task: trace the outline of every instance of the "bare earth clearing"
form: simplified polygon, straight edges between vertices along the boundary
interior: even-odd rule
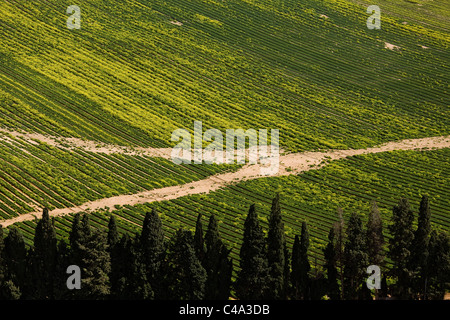
[[[231,184],[258,178],[267,177],[261,174],[260,164],[247,164],[237,171],[215,175],[202,180],[180,185],[150,190],[130,195],[122,195],[91,201],[75,207],[56,209],[50,212],[50,216],[60,216],[78,212],[93,211],[107,207],[112,208],[116,205],[133,205],[157,201],[170,200],[189,195],[212,192]],[[283,176],[301,173],[310,170],[318,169],[326,165],[327,161],[340,159],[356,155],[376,153],[397,150],[408,150],[439,149],[450,147],[450,136],[443,136],[418,139],[412,139],[395,142],[390,142],[377,147],[354,150],[332,150],[320,152],[305,152],[280,155],[278,173],[270,176]],[[8,133],[16,137],[21,137],[25,139],[36,139],[47,143],[53,146],[62,147],[60,140],[66,144],[64,148],[69,150],[78,147],[92,152],[119,153],[132,155],[139,154],[170,159],[171,148],[158,149],[132,148],[103,144],[99,147],[97,143],[72,138],[60,139],[34,134],[26,134],[14,132],[10,132],[0,129],[0,131]],[[10,219],[0,222],[3,227],[19,222],[31,220],[42,217],[42,209]]]

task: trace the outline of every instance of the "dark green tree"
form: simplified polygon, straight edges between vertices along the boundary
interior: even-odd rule
[[[229,300],[230,294],[232,284],[233,262],[230,256],[230,252],[232,251],[227,249],[225,245],[221,247],[219,262],[220,260],[218,271],[219,276],[218,289],[218,295],[216,296],[218,300]],[[207,298],[209,297],[204,297]]]
[[[368,255],[368,265],[376,265],[382,268],[384,264],[384,240],[382,219],[380,213],[379,209],[375,201],[373,201],[371,207],[366,228],[366,251]],[[374,289],[375,293],[375,298],[378,299],[380,298],[380,293],[378,289]],[[370,293],[370,289],[369,291],[365,291],[366,296]],[[364,291],[367,287],[363,286]]]
[[[108,231],[107,238],[108,250],[111,252],[118,242],[119,242],[120,238],[117,227],[116,219],[115,219],[114,215],[111,215],[108,225]]]
[[[284,274],[284,262],[285,264],[284,250],[285,238],[284,225],[282,220],[279,199],[279,194],[277,194],[272,202],[271,212],[269,218],[269,226],[267,244],[267,255],[269,271],[269,285],[268,298],[276,300],[283,299],[286,293]]]
[[[338,208],[337,212],[338,216],[338,220],[333,224],[334,230],[335,240],[336,264],[338,272],[338,276],[341,286],[340,294],[341,294],[340,298],[343,299],[344,295],[344,286],[342,285],[344,281],[344,253],[345,233],[344,229],[345,225],[343,217],[343,212],[342,208]]]
[[[346,232],[346,241],[344,251],[344,280],[343,285],[346,299],[358,299],[364,279],[366,275],[366,269],[368,266],[368,257],[365,248],[365,236],[361,219],[354,211],[350,216]]]
[[[194,237],[194,245],[197,256],[199,260],[203,263],[204,263],[205,255],[205,248],[203,232],[203,228],[201,220],[202,219],[202,215],[200,212],[197,218],[196,225],[196,227]]]
[[[205,286],[207,275],[205,270],[196,256],[194,246],[192,232],[180,229],[179,229],[171,239],[169,246],[168,258],[169,262],[168,279],[170,298],[176,300],[200,300],[204,298],[205,294]]]
[[[327,294],[331,300],[339,300],[341,296],[338,281],[338,273],[336,263],[337,265],[337,257],[335,239],[335,227],[332,227],[329,232],[328,237],[328,241],[327,245],[324,250],[324,255],[325,263],[324,268],[326,272],[326,276],[327,276],[325,284]]]
[[[292,257],[291,261],[292,267],[291,275],[292,295],[291,293],[292,299],[296,300],[300,299],[300,289],[299,291],[300,285],[300,240],[298,235],[295,235],[294,242],[292,250]]]
[[[291,279],[293,290],[293,298],[306,300],[310,298],[309,291],[310,293],[310,279],[309,272],[311,268],[308,258],[309,234],[306,222],[302,223],[301,235],[300,239],[295,235],[293,250],[292,261],[292,268]]]
[[[154,299],[162,299],[163,295],[164,287],[162,279],[165,279],[163,265],[165,260],[166,250],[166,245],[161,220],[154,207],[151,212],[147,212],[144,220],[139,242],[140,252],[146,272],[146,276],[154,293]]]
[[[376,265],[381,267],[383,265],[384,257],[383,248],[384,244],[383,227],[381,216],[377,205],[375,201],[373,201],[369,214],[366,230],[366,245],[369,262],[370,265]]]
[[[5,255],[4,234],[2,225],[0,225],[0,300],[6,299],[10,297],[5,293],[5,296],[3,293],[3,286],[6,285],[6,266]]]
[[[125,254],[123,249],[118,247],[121,243],[121,239],[118,232],[116,220],[113,214],[112,216],[111,214],[108,224],[107,242],[108,246],[108,251],[110,255],[111,269],[109,276],[111,288],[110,293],[110,299],[116,299],[121,298],[118,287],[118,283],[122,275],[122,273],[118,271],[125,267],[125,263],[127,264],[131,261],[129,260],[122,259]],[[127,240],[129,240],[129,236],[127,235]]]
[[[131,240],[128,234],[124,234],[114,246],[109,248],[110,252],[111,266],[110,280],[111,288],[110,292],[112,300],[121,299],[125,299],[127,288],[129,284],[128,276],[129,274],[129,268],[131,252]]]
[[[87,239],[89,235],[84,233],[90,233],[90,228],[86,228],[86,223],[83,229],[82,219],[82,215],[80,213],[76,213],[72,222],[72,226],[69,237],[68,265],[64,266],[59,266],[64,269],[64,274],[65,273],[69,265],[75,265],[79,267],[81,271],[81,277],[85,276],[82,271],[83,265],[83,252],[86,248]],[[77,299],[83,296],[79,289],[75,289],[68,292],[68,299]],[[60,294],[63,294],[61,290]]]
[[[12,284],[9,287],[16,297],[20,291],[20,296],[26,288],[26,281],[27,279],[26,274],[27,252],[23,236],[15,226],[11,227],[9,232],[5,239],[5,259],[7,270],[6,281],[11,281]]]
[[[88,222],[86,214],[83,218],[84,222],[83,223],[81,214],[77,213],[74,218],[71,231],[69,235],[70,251],[70,263],[73,265],[77,265],[81,267],[82,259],[83,247],[85,246],[91,231]]]
[[[142,262],[143,260],[140,256],[142,253],[137,247],[136,245],[133,245],[130,250],[131,250],[131,260],[129,275],[129,282],[132,289],[130,293],[129,298],[135,300],[149,300],[154,299],[154,293],[150,283],[148,279],[144,263]]]
[[[391,260],[393,265],[390,271],[390,275],[397,281],[393,289],[393,294],[401,299],[406,299],[410,298],[412,294],[411,289],[411,277],[412,273],[409,268],[411,252],[410,252],[414,236],[413,224],[414,216],[407,199],[404,198],[399,201],[398,205],[394,205],[392,219],[389,229],[391,236],[389,243],[389,249],[388,256]]]
[[[111,296],[113,299],[130,300],[145,300],[152,299],[154,296],[149,281],[148,281],[143,263],[139,256],[139,250],[127,234],[125,234],[116,245],[111,253],[112,268],[111,275]]]
[[[289,299],[290,296],[292,292],[291,279],[291,270],[290,255],[291,255],[287,246],[286,240],[285,239],[284,246],[284,255],[285,259],[284,266],[284,282],[285,296],[282,298],[285,300]]]
[[[439,300],[443,300],[446,292],[450,291],[450,236],[445,232],[438,232],[434,230],[431,232],[428,251],[429,253],[428,257],[427,278],[428,280],[424,297],[426,299]]]
[[[2,287],[0,287],[0,299],[9,300],[18,300],[21,298],[22,294],[20,290],[15,284],[12,280],[8,280],[3,283]]]
[[[211,214],[210,217],[207,230],[204,241],[205,245],[206,259],[204,260],[216,260],[221,247],[223,243],[220,238],[217,222],[214,214]],[[205,261],[207,266],[211,262]],[[215,264],[213,261],[213,265]],[[213,266],[210,267],[213,268]]]
[[[67,278],[71,275],[67,274],[67,269],[70,264],[71,266],[70,257],[70,249],[65,241],[60,240],[57,245],[57,250],[55,266],[55,271],[53,284],[53,288],[54,296],[56,300],[63,300],[72,299],[74,292],[67,288]]]
[[[240,268],[235,285],[236,294],[239,299],[244,300],[256,300],[265,299],[267,290],[268,290],[267,283],[268,273],[266,242],[262,228],[260,227],[254,203],[250,207],[249,212],[244,223],[244,231],[243,240],[240,251]]]
[[[106,236],[99,229],[92,229],[86,243],[86,247],[83,251],[82,258],[83,256],[82,271],[83,278],[82,276],[81,288],[82,298],[87,299],[101,300],[106,299],[110,293],[109,272],[110,274],[110,257],[108,249]]]
[[[311,269],[308,257],[309,241],[309,233],[308,228],[306,222],[303,222],[302,224],[300,244],[300,249],[299,272],[299,292],[302,299],[306,300],[310,298],[309,292],[310,288],[310,280],[309,273]]]
[[[79,266],[81,271],[81,290],[73,290],[72,294],[74,299],[97,300],[106,299],[110,293],[110,284],[109,280],[110,268],[110,255],[108,251],[107,239],[106,235],[99,230],[91,227],[88,215],[84,214],[81,219],[77,214],[74,220],[70,237],[71,248],[70,255],[70,264]]]
[[[54,298],[53,290],[54,288],[53,281],[55,276],[57,245],[56,232],[53,224],[49,216],[48,209],[44,208],[42,217],[37,224],[35,229],[34,246],[30,254],[30,261],[28,265],[30,280],[30,287],[28,298],[41,300]]]
[[[416,298],[423,300],[426,291],[427,277],[427,266],[429,251],[428,252],[429,246],[431,227],[431,221],[430,223],[431,214],[428,197],[424,195],[421,200],[419,211],[418,222],[416,231],[414,233],[414,238],[412,242],[411,249],[410,263],[409,268],[413,271],[414,277],[413,290]]]
[[[228,299],[230,290],[231,281],[230,262],[228,258],[228,254],[229,252],[220,238],[217,221],[213,213],[211,214],[207,231],[205,235],[205,257],[203,265],[207,273],[207,279],[205,291],[205,298],[209,300],[219,300]]]
[[[309,299],[314,300],[321,300],[326,294],[326,280],[323,269],[317,264],[317,257],[315,257],[314,260],[314,267],[310,273],[309,284],[309,292],[308,290]]]

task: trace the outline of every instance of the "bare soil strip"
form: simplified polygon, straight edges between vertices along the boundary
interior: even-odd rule
[[[93,211],[107,207],[112,208],[116,205],[133,205],[175,199],[184,196],[212,192],[229,185],[247,180],[268,177],[261,174],[261,164],[247,164],[235,172],[218,174],[199,181],[192,182],[181,185],[161,188],[142,192],[130,195],[122,195],[91,201],[75,207],[57,209],[50,211],[50,216],[61,216],[73,213]],[[356,155],[377,153],[398,150],[417,150],[450,148],[450,136],[442,136],[440,137],[434,137],[418,139],[411,139],[387,143],[380,146],[365,149],[351,150],[333,150],[317,152],[309,152],[293,153],[280,156],[280,164],[278,173],[272,176],[282,176],[301,173],[310,170],[318,169],[326,165],[329,160],[336,160]],[[4,228],[15,223],[40,218],[42,214],[40,210],[2,221],[1,224]],[[112,146],[112,149],[106,148],[107,152],[115,151],[119,153],[122,147]],[[167,154],[165,149],[161,152],[157,151],[153,156],[160,156],[156,154]],[[56,141],[45,137],[45,142],[49,141],[54,144]],[[78,146],[90,146],[90,143],[84,142]]]
[[[27,141],[27,142],[37,144],[34,140],[38,140],[51,146],[67,150],[71,150],[79,148],[89,152],[111,154],[118,153],[126,155],[146,155],[150,157],[161,157],[170,160],[172,148],[153,148],[131,147],[121,146],[79,139],[77,138],[71,138],[48,136],[35,133],[22,133],[15,131],[11,131],[1,128],[0,127],[0,132],[9,134],[16,138],[19,137]],[[0,137],[3,140],[8,141],[8,137]]]

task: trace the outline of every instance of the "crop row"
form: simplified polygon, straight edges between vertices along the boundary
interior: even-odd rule
[[[50,209],[75,206],[85,202],[121,194],[134,193],[145,190],[181,184],[202,179],[208,176],[238,166],[176,165],[169,160],[152,158],[145,156],[131,156],[115,154],[99,154],[87,152],[78,149],[70,152],[41,143],[33,144],[18,138],[10,138],[9,143],[0,138],[0,161],[2,169],[0,176],[0,187],[2,194],[0,198],[0,212],[3,218],[25,213],[32,211],[32,207],[46,207]]]
[[[242,239],[243,224],[250,204],[255,203],[262,226],[267,230],[271,201],[276,192],[280,193],[282,213],[289,248],[292,244],[294,235],[299,234],[302,221],[306,221],[310,229],[311,241],[311,257],[318,263],[322,262],[322,251],[330,227],[337,219],[336,210],[343,207],[344,219],[353,211],[359,212],[366,223],[371,200],[376,200],[382,214],[386,237],[390,236],[387,230],[390,220],[392,208],[402,196],[407,195],[416,216],[421,194],[429,194],[431,200],[432,222],[434,226],[448,230],[448,207],[449,195],[443,185],[448,185],[449,175],[448,169],[449,149],[422,152],[406,151],[357,156],[337,161],[322,169],[294,176],[246,181],[206,195],[194,195],[167,201],[115,208],[91,213],[93,224],[101,228],[106,228],[111,212],[118,218],[121,231],[133,235],[140,230],[145,212],[155,208],[161,216],[167,237],[177,229],[183,227],[194,231],[198,213],[203,213],[203,223],[205,229],[210,214],[216,215],[222,237],[232,250],[231,254],[236,263],[239,259],[239,251]],[[395,165],[395,162],[408,163],[409,167],[399,169],[397,174],[383,174],[383,169],[376,165],[382,163]],[[69,216],[56,218],[59,237],[64,237],[70,230]],[[432,183],[426,184],[420,179],[415,179],[425,174],[439,179],[436,184]],[[31,240],[30,228],[17,223],[18,228],[22,228]]]
[[[249,125],[265,126],[268,124],[282,127],[286,133],[286,145],[306,148],[310,146],[318,146],[317,141],[326,146],[333,145],[326,139],[332,131],[336,141],[347,141],[349,136],[362,135],[377,135],[378,130],[366,132],[364,127],[360,121],[354,119],[364,119],[369,127],[389,127],[389,134],[398,137],[403,135],[411,130],[400,121],[391,121],[392,113],[387,106],[381,105],[377,107],[385,109],[383,118],[384,124],[375,119],[381,114],[373,110],[371,102],[363,111],[360,104],[356,107],[350,106],[342,101],[348,101],[348,96],[343,96],[340,104],[332,100],[324,98],[324,94],[342,95],[344,89],[350,92],[349,88],[344,88],[335,92],[323,92],[323,94],[304,94],[305,90],[315,93],[322,91],[318,88],[319,81],[300,81],[299,72],[304,69],[295,66],[302,60],[316,59],[317,52],[328,52],[329,48],[318,47],[314,52],[304,46],[304,40],[295,40],[289,38],[283,43],[278,42],[272,37],[272,42],[265,44],[265,39],[262,32],[251,31],[254,24],[248,27],[248,35],[258,39],[261,44],[262,52],[267,52],[268,56],[257,61],[241,59],[239,63],[247,63],[248,67],[239,71],[232,67],[231,59],[225,63],[218,63],[226,66],[225,70],[230,72],[219,72],[220,76],[214,78],[214,83],[219,83],[220,87],[200,82],[198,75],[201,67],[194,68],[197,64],[181,59],[180,44],[186,41],[182,48],[193,43],[192,35],[179,32],[170,33],[159,22],[157,26],[148,25],[148,30],[154,31],[158,28],[161,39],[153,39],[159,43],[166,42],[162,51],[157,51],[156,59],[137,59],[138,56],[146,57],[152,53],[149,49],[141,44],[149,41],[137,41],[135,37],[142,37],[142,32],[129,39],[114,39],[114,44],[108,47],[108,63],[97,56],[88,52],[88,47],[79,48],[75,57],[71,55],[69,60],[65,55],[41,55],[42,61],[38,64],[34,61],[34,68],[38,68],[44,61],[48,61],[56,67],[53,73],[50,69],[41,71],[55,81],[57,72],[67,72],[69,64],[71,72],[81,75],[79,84],[85,82],[84,87],[91,85],[95,88],[99,88],[97,93],[89,92],[88,102],[96,101],[97,105],[93,110],[97,110],[100,105],[106,110],[118,114],[130,121],[128,104],[131,103],[136,107],[132,110],[137,114],[142,111],[142,117],[134,117],[138,119],[155,117],[160,125],[150,125],[140,122],[136,127],[141,125],[154,133],[154,137],[168,137],[160,133],[164,124],[159,120],[164,117],[172,119],[180,117],[179,108],[191,119],[212,115],[211,108],[221,117],[213,116],[211,121],[222,122],[221,126],[227,125],[228,121],[222,121],[223,116],[227,116],[231,107],[235,110],[234,117]],[[407,94],[395,112],[400,118],[421,115],[426,123],[433,123],[435,127],[445,120],[439,119],[439,113],[430,113],[427,108],[411,108],[411,104],[418,101]],[[75,96],[70,99],[57,98],[63,94],[62,87],[57,97],[44,82],[40,81],[38,85],[29,82],[28,86],[35,88],[40,92],[46,92],[47,98],[53,101],[59,100],[61,104],[72,101]],[[201,50],[199,45],[192,45],[192,51],[184,53],[198,58],[198,65],[205,67],[211,66],[213,61],[208,61],[205,55],[206,49]],[[276,58],[285,58],[284,64],[293,74],[295,81],[276,71],[271,63]],[[152,109],[151,114],[148,108],[144,110],[131,100],[140,99],[147,96],[152,97],[150,101],[158,100],[163,97],[164,104],[156,103],[146,105]],[[22,72],[23,76],[16,80],[22,83],[27,79],[36,79],[35,75],[28,75],[31,71],[15,65],[14,71]],[[388,95],[380,91],[378,96],[353,96],[353,100],[388,99]],[[88,70],[97,70],[101,64],[103,78],[93,77]],[[354,52],[354,48],[344,48],[342,56],[346,62],[350,59],[350,52]],[[228,103],[234,92],[239,94],[232,101],[245,101],[245,106]],[[324,70],[331,67],[326,65],[327,61],[338,63],[339,59],[315,61],[315,66],[325,63]],[[267,112],[245,112],[246,109],[260,108],[262,103]],[[25,43],[33,43],[38,38],[32,34],[28,34],[21,37],[29,37]],[[113,107],[108,106],[108,101],[119,99],[123,101]],[[82,88],[68,82],[67,85],[77,92],[82,92]],[[16,4],[22,9],[24,14],[28,14],[28,4]],[[282,48],[283,52],[274,51],[273,56],[269,56],[270,48]],[[256,61],[259,65],[260,61],[265,61],[262,71],[255,67]],[[110,34],[114,34],[110,29],[114,24],[106,24],[105,29]],[[168,55],[176,65],[176,69],[166,61]],[[245,48],[246,52],[253,52],[258,51],[250,46]],[[302,53],[306,59],[298,59],[303,56],[294,56],[294,51]],[[233,91],[223,92],[225,85],[232,87]],[[201,25],[204,30],[213,33],[208,25]],[[178,126],[185,121],[182,117],[174,123]],[[16,73],[8,71],[5,66],[4,71],[12,77]],[[371,136],[376,141],[391,137],[379,137]],[[114,85],[117,81],[123,92],[110,88],[120,88]],[[424,135],[427,130],[425,125],[419,129]],[[237,35],[242,30],[238,28],[230,35]],[[331,84],[331,79],[323,78],[325,84]],[[79,58],[81,63],[74,65],[72,61]],[[318,36],[321,29],[316,27],[314,31]],[[317,126],[311,131],[305,129],[317,124]],[[98,127],[104,128],[106,123],[98,123]],[[133,31],[137,28],[130,24],[129,30]],[[245,91],[237,91],[241,86],[245,86]],[[115,60],[110,60],[110,55],[116,55]],[[365,117],[356,117],[352,114],[361,114]],[[402,88],[395,88],[399,93],[403,92]],[[227,99],[220,98],[222,91]],[[313,21],[306,21],[308,28]],[[56,35],[51,33],[54,37],[61,36],[59,31]],[[103,37],[108,36],[105,32],[99,34]],[[198,3],[193,9],[201,9]],[[128,44],[133,50],[125,50]],[[329,72],[321,72],[325,78]],[[151,75],[143,72],[150,69]],[[102,40],[96,38],[92,35],[92,40]],[[179,72],[180,67],[184,67],[183,72]],[[46,17],[39,17],[43,22]],[[302,46],[303,51],[296,50]],[[135,71],[133,77],[128,76]],[[174,8],[169,6],[166,11]],[[125,57],[132,62],[126,62]],[[193,72],[187,72],[188,67]],[[279,118],[289,121],[279,121]],[[220,14],[214,10],[213,14]],[[256,10],[255,17],[259,17]],[[217,44],[213,48],[218,50]],[[298,86],[298,79],[302,84]],[[53,5],[54,11],[58,8]],[[344,65],[335,68],[341,69]],[[299,127],[303,130],[294,130]],[[86,115],[87,109],[82,114]],[[221,39],[226,43],[227,39]],[[256,83],[253,79],[259,79]],[[303,30],[298,28],[299,33]],[[97,50],[97,45],[93,44]],[[147,104],[147,100],[142,103]],[[294,62],[290,61],[295,58]]]

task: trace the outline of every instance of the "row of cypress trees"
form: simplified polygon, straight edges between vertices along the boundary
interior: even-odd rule
[[[295,236],[292,251],[287,247],[279,196],[273,199],[269,218],[267,236],[260,224],[255,205],[251,205],[244,224],[244,231],[236,280],[232,282],[233,264],[229,250],[221,239],[215,215],[210,216],[206,232],[203,231],[201,213],[197,219],[195,234],[181,228],[170,238],[165,237],[161,221],[155,210],[146,213],[141,232],[132,236],[119,234],[114,216],[110,218],[107,234],[91,226],[88,215],[75,215],[68,241],[57,241],[54,225],[46,209],[37,224],[33,246],[28,249],[20,232],[13,226],[5,238],[0,226],[0,299],[139,299],[190,300],[203,299],[226,300],[233,293],[238,299],[320,299],[325,296],[331,299],[367,299],[373,297],[365,284],[368,265],[377,265],[383,269],[382,289],[374,291],[376,298],[384,298],[388,295],[403,299],[441,299],[448,289],[450,261],[450,240],[448,234],[431,230],[429,205],[427,196],[422,197],[416,229],[413,224],[414,215],[407,200],[403,199],[394,207],[389,232],[390,236],[386,249],[381,217],[377,205],[373,203],[365,229],[359,215],[353,212],[345,224],[341,210],[338,211],[338,220],[329,231],[327,246],[323,249],[324,263],[312,270],[309,257],[310,244],[308,225],[303,221],[299,236]],[[66,270],[69,265],[80,266],[82,282],[80,290],[68,290],[66,283],[68,276]],[[390,265],[385,262],[385,251]]]
[[[48,210],[44,209],[42,218],[37,223],[33,246],[27,250],[22,233],[13,226],[5,238],[3,234],[3,230],[0,225],[0,299],[136,299],[193,300],[206,298],[213,299],[228,299],[230,294],[232,271],[232,262],[229,258],[229,251],[220,239],[216,217],[211,215],[206,233],[203,235],[200,215],[195,236],[189,231],[180,229],[168,240],[164,235],[161,221],[155,210],[146,213],[141,232],[132,237],[127,234],[119,235],[115,218],[111,215],[107,233],[91,227],[88,214],[75,216],[67,244],[64,240],[57,241],[54,225],[49,215]],[[77,265],[81,271],[81,290],[69,290],[66,281],[70,275],[65,272],[70,265]]]
[[[397,205],[393,207],[393,216],[388,226],[389,236],[386,244],[381,215],[375,201],[372,205],[365,228],[360,215],[354,212],[350,214],[348,221],[344,223],[342,210],[338,210],[338,219],[329,230],[327,246],[323,249],[324,263],[312,270],[308,256],[309,246],[309,233],[307,224],[303,221],[300,236],[295,236],[291,256],[287,250],[278,196],[273,200],[267,239],[259,223],[255,208],[251,206],[244,227],[244,236],[240,256],[240,270],[235,284],[237,297],[241,299],[320,299],[324,297],[335,300],[378,299],[443,299],[446,292],[450,291],[450,238],[448,233],[432,230],[430,220],[431,214],[428,197],[423,195],[420,205],[416,227],[414,223],[414,214],[407,199],[401,199]],[[381,289],[371,293],[366,283],[368,277],[367,268],[372,265],[377,265],[381,270]]]

